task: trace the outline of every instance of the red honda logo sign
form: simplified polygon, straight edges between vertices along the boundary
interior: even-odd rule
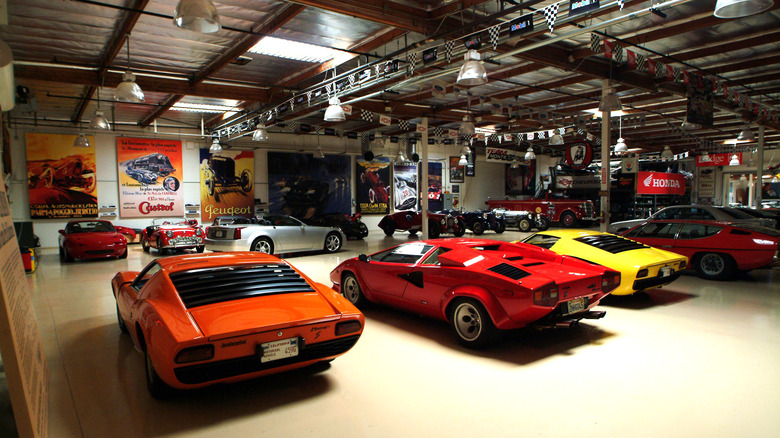
[[[637,194],[664,194],[685,195],[685,180],[683,175],[675,173],[650,172],[640,171],[638,175]]]

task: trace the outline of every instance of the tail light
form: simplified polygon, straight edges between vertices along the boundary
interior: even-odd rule
[[[552,286],[537,290],[534,293],[534,304],[540,306],[553,307],[557,305],[558,299],[558,286],[553,284]]]
[[[362,327],[359,321],[348,321],[337,323],[335,330],[335,334],[338,336],[347,334],[359,331]]]
[[[175,362],[179,364],[209,360],[214,357],[214,346],[211,344],[207,344],[194,347],[185,348],[178,353],[175,358]]]
[[[615,271],[611,271],[605,273],[602,279],[602,292],[606,293],[610,292],[619,286],[621,278],[620,272]]]
[[[239,227],[234,229],[233,239],[236,240],[237,240],[242,238],[241,234],[241,230],[247,227]]]

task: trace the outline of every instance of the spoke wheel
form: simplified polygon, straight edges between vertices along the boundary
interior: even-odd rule
[[[537,220],[537,222],[536,226],[539,231],[546,231],[550,226],[550,221],[546,217],[542,217]]]
[[[270,239],[264,237],[256,239],[253,243],[251,247],[251,251],[261,252],[268,254],[273,254],[273,244]]]
[[[337,251],[341,248],[342,244],[342,240],[340,236],[336,233],[331,233],[326,236],[324,248],[327,252],[332,253]]]
[[[496,341],[498,333],[488,313],[480,303],[472,299],[464,299],[451,304],[450,321],[451,327],[459,342],[463,345],[469,348],[482,348]]]
[[[532,226],[530,220],[526,218],[524,218],[519,221],[518,226],[519,230],[522,232],[527,232],[531,230]]]
[[[575,215],[571,212],[567,211],[562,214],[560,219],[561,225],[567,228],[571,228],[575,226],[577,221]]]
[[[700,275],[707,279],[722,280],[731,277],[734,272],[734,262],[729,256],[717,253],[705,253],[696,257],[695,266]]]
[[[495,233],[499,234],[503,233],[506,229],[506,225],[505,221],[501,220],[499,221],[497,221],[495,230]]]

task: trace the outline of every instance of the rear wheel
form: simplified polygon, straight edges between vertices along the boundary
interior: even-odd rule
[[[364,295],[357,279],[354,274],[347,272],[342,276],[342,295],[356,307],[364,307],[368,302]]]
[[[522,218],[524,219],[520,219],[518,223],[518,227],[521,232],[527,232],[531,230],[532,226],[531,221],[527,218]]]
[[[203,253],[205,249],[205,245],[200,245],[202,246],[197,246],[196,249],[197,253]]]
[[[162,239],[158,237],[157,242],[157,249],[159,254],[161,255],[165,255],[169,252],[163,247]]]
[[[251,251],[261,252],[268,254],[273,254],[273,243],[269,238],[265,237],[260,237],[253,242],[251,247]]]
[[[549,219],[545,217],[542,217],[537,220],[536,227],[539,231],[545,231],[550,228],[550,223]]]
[[[332,232],[327,235],[325,239],[324,247],[325,251],[330,252],[328,253],[333,253],[337,251],[341,248],[342,244],[342,240],[338,233]]]
[[[482,221],[476,220],[472,225],[472,231],[474,235],[482,235],[484,232],[484,225]]]
[[[428,233],[430,238],[434,239],[439,237],[441,233],[441,228],[440,224],[436,221],[429,221]]]
[[[395,231],[396,227],[394,223],[393,223],[389,221],[382,228],[384,232],[387,236],[392,236]]]
[[[457,228],[454,232],[455,237],[461,237],[465,234],[466,228],[465,221],[461,219],[458,219],[456,224]]]
[[[726,254],[714,253],[705,253],[703,254],[699,254],[695,257],[694,266],[701,276],[707,279],[718,280],[722,280],[730,278],[734,273],[736,269],[735,264],[732,258]]]
[[[481,303],[473,299],[461,299],[450,305],[449,321],[452,329],[459,343],[469,348],[477,349],[485,347],[496,341],[498,334],[498,330],[493,323],[489,315]]]
[[[145,343],[144,353],[145,359],[145,372],[148,392],[155,398],[162,399],[170,396],[172,389],[164,382],[162,380],[156,372],[152,361],[148,352],[149,348]]]
[[[496,228],[494,229],[495,233],[499,234],[503,233],[506,229],[506,225],[505,221],[501,220],[496,222]]]
[[[577,221],[576,217],[573,212],[567,211],[563,213],[562,212],[560,219],[561,224],[563,227],[570,228],[574,227],[577,225]]]
[[[124,251],[119,257],[119,259],[126,259],[128,255],[128,251],[126,247]]]

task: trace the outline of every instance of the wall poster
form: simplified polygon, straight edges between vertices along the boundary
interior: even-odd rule
[[[254,151],[240,151],[226,150],[214,155],[210,154],[208,149],[200,149],[200,192],[201,218],[204,224],[212,223],[215,217],[224,215],[254,217]]]
[[[182,144],[180,140],[117,137],[117,152],[120,214],[120,218],[159,217],[184,217],[184,198],[182,186]]]
[[[30,207],[30,215],[32,219],[98,217],[98,212],[96,182],[97,184],[94,140],[94,136],[87,136],[90,144],[88,148],[73,146],[76,135],[26,133],[27,166]]]
[[[454,157],[452,155],[449,159],[450,179],[450,183],[460,183],[464,182],[465,172],[465,166],[459,165],[460,157]]]
[[[510,164],[506,165],[505,195],[509,196],[524,195],[528,195],[532,196],[535,194],[536,166],[536,160],[530,160],[528,165],[520,165],[513,169]]]
[[[443,163],[439,162],[428,162],[428,208],[432,211],[438,211],[443,209],[443,201],[442,197],[443,193],[442,179]]]
[[[393,177],[394,187],[393,191],[394,211],[412,210],[417,211],[418,189],[417,166],[413,163],[406,163],[404,164],[397,164],[393,166]]]
[[[363,214],[388,214],[390,203],[390,158],[376,158],[371,161],[367,161],[361,158],[357,158],[356,174],[358,179],[357,183],[356,198],[356,212]]]
[[[287,214],[302,219],[312,218],[322,214],[347,214],[351,213],[350,157],[343,155],[327,155],[319,160],[311,154],[278,152],[268,152],[269,203],[269,211],[273,214]]]

